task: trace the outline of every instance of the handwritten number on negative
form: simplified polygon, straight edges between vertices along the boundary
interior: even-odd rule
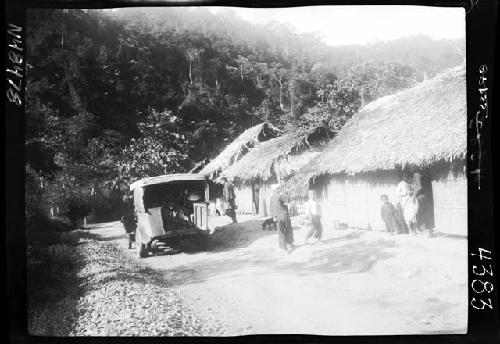
[[[470,254],[473,256],[479,256],[479,259],[482,261],[484,259],[492,260],[491,259],[491,251],[487,250],[483,248],[478,248],[478,250],[479,254],[473,253]],[[490,256],[488,256],[489,254]]]
[[[478,300],[483,304],[479,305],[482,307],[477,306],[477,302],[476,298],[473,297],[470,304],[471,304],[472,307],[476,309],[481,310],[485,309],[485,306],[492,310],[493,308],[491,301],[491,298],[488,298],[488,303],[481,299]]]
[[[475,279],[474,281],[473,279],[471,286],[474,291],[476,294],[480,294],[486,291],[487,293],[491,293],[494,289],[494,288],[493,284],[487,281],[484,281]],[[481,289],[477,290],[476,289],[475,285],[479,284],[482,286]]]
[[[472,270],[474,274],[479,276],[483,276],[486,274],[491,275],[489,276],[493,277],[493,273],[492,266],[493,265],[489,264],[489,270],[485,268],[485,266],[483,265],[479,266],[484,270],[481,272],[479,272],[475,269],[478,269],[478,266],[474,265],[473,266]]]

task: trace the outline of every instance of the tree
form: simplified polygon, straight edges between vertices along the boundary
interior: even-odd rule
[[[416,81],[415,76],[415,71],[412,67],[398,63],[390,62],[370,61],[352,66],[343,78],[345,83],[349,84],[358,89],[362,104],[365,104],[385,95],[391,94],[397,91],[414,85]]]
[[[358,90],[354,87],[342,80],[337,80],[332,84],[328,84],[316,92],[319,100],[316,105],[310,108],[300,117],[296,126],[308,128],[320,125],[326,125],[333,130],[340,130],[347,120],[355,114],[361,105],[361,101]]]
[[[152,110],[146,117],[144,121],[139,124],[140,137],[131,139],[129,144],[124,150],[117,162],[117,169],[119,173],[115,183],[124,189],[128,187],[129,183],[137,179],[171,173],[179,172],[185,169],[187,156],[186,153],[187,143],[183,134],[178,133],[179,118],[167,111],[163,112],[159,112]]]

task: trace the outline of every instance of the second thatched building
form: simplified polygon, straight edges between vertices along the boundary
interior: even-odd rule
[[[306,131],[291,133],[259,143],[239,160],[220,173],[220,177],[224,176],[234,181],[237,204],[240,211],[246,213],[257,213],[262,216],[269,216],[269,201],[272,193],[271,186],[278,183],[282,184],[296,172],[305,166],[316,156],[321,152],[322,147],[333,138],[334,133],[325,127],[319,126]]]

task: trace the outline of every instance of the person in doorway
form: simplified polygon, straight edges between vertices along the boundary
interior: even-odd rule
[[[381,210],[381,216],[385,224],[387,232],[388,232],[392,235],[400,232],[400,225],[398,219],[398,215],[395,207],[389,200],[388,196],[384,193],[380,198],[382,203]]]
[[[282,195],[279,194],[279,185],[273,185],[272,189],[273,193],[270,199],[270,210],[277,227],[278,235],[279,247],[289,253],[295,248],[294,243],[293,231],[292,228],[287,205]]]
[[[226,177],[222,177],[221,180],[223,183],[223,195],[222,199],[225,204],[225,215],[229,216],[232,220],[233,223],[237,223],[236,214],[236,204],[235,200],[236,198],[234,190],[234,186]]]
[[[416,216],[416,220],[417,228],[420,232],[427,231],[430,235],[430,231],[434,228],[433,220],[432,203],[432,187],[429,179],[423,176],[416,165],[410,165],[410,171],[412,174],[412,186],[414,191],[414,195],[418,202],[418,211]]]
[[[423,231],[424,225],[422,219],[423,204],[425,196],[423,194],[422,185],[421,181],[422,177],[418,170],[416,165],[412,164],[410,167],[411,179],[411,183],[413,191],[413,195],[416,199],[419,205],[417,214],[416,215],[416,228],[419,232]]]
[[[321,206],[318,201],[316,192],[313,190],[309,190],[308,195],[308,200],[305,205],[305,210],[309,223],[310,229],[306,235],[305,240],[306,244],[309,243],[309,239],[312,237],[317,239],[316,243],[320,241],[322,237],[323,228],[321,221],[322,211]]]

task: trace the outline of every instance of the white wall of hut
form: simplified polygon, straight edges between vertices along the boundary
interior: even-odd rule
[[[238,207],[237,212],[241,214],[257,214],[257,210],[254,204],[253,199],[253,195],[254,189],[258,189],[258,212],[259,216],[264,217],[270,216],[269,207],[270,202],[270,198],[273,192],[271,188],[272,183],[254,183],[253,185],[245,184],[237,184],[235,187],[236,203]]]
[[[394,206],[398,202],[397,185],[400,180],[400,172],[395,170],[371,174],[348,176],[337,175],[323,178],[315,183],[315,188],[319,191],[323,213],[322,221],[326,225],[337,226],[341,224],[346,224],[350,227],[366,229],[385,230],[385,225],[381,217],[380,210],[381,205],[380,196],[386,193]],[[432,189],[435,231],[448,234],[467,236],[467,181],[463,169],[460,173],[445,170],[441,167],[431,169],[430,174]]]

